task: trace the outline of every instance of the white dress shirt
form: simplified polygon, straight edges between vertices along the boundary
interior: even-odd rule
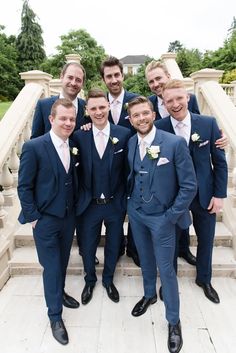
[[[184,137],[188,145],[189,143],[191,131],[191,117],[189,111],[187,115],[182,121],[181,121],[184,124],[183,131],[182,137]],[[170,117],[172,125],[176,135],[180,135],[179,130],[177,125],[178,125],[180,121],[177,120],[172,117],[172,116]]]
[[[109,92],[108,96],[108,99],[110,104],[110,108],[112,116],[113,118],[113,111],[116,110],[117,112],[115,113],[119,116],[118,117],[116,124],[117,122],[118,124],[121,113],[122,107],[122,106],[124,98],[124,89],[122,89],[122,91],[120,95],[116,98],[114,98]]]
[[[167,110],[164,104],[163,99],[158,96],[157,95],[158,105],[158,110],[162,118],[168,117],[170,115]]]

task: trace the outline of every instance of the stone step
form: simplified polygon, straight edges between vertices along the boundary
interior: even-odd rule
[[[34,246],[34,242],[32,234],[32,228],[30,224],[20,225],[19,223],[19,226],[16,231],[15,234],[15,246],[17,247],[30,246]],[[217,222],[216,225],[216,233],[214,245],[217,246],[231,247],[232,245],[232,235],[231,233],[225,225],[225,224],[221,222]],[[193,226],[191,226],[190,229],[190,236],[191,246],[196,246],[197,244],[197,240]],[[125,222],[124,227],[125,234],[127,234],[127,222]],[[102,235],[106,234],[105,233],[105,229],[103,225],[102,230]],[[102,239],[101,244],[105,243]],[[73,244],[76,245],[76,239]]]
[[[41,266],[39,265],[35,247],[26,247],[16,248],[13,254],[13,258],[9,262],[10,272],[11,276],[18,275],[40,274],[42,270]],[[236,262],[233,256],[233,250],[228,247],[219,247],[214,247],[213,258],[213,276],[224,277],[231,277],[236,278]],[[141,275],[140,267],[139,269],[130,258],[125,255],[119,259],[117,266],[116,271],[124,275]],[[78,274],[83,275],[83,269],[82,258],[78,254],[78,249],[73,246],[71,253],[68,269],[68,274]],[[182,277],[195,277],[195,267],[188,264],[181,258],[179,260],[179,268],[178,275]],[[103,264],[103,248],[99,246],[97,253],[100,263],[96,268],[99,275],[102,272]],[[191,247],[191,250],[195,255],[196,247]]]

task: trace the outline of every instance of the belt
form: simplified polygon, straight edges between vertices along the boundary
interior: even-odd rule
[[[104,205],[109,203],[113,200],[113,196],[112,198],[97,198],[93,199],[93,202],[98,205]]]

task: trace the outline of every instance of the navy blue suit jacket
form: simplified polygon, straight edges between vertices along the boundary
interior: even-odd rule
[[[114,145],[109,138],[108,144],[110,163],[110,189],[114,198],[114,202],[118,209],[125,211],[126,207],[126,197],[125,197],[127,174],[125,171],[127,170],[127,164],[126,160],[127,156],[127,144],[131,134],[129,130],[123,127],[112,124],[110,124],[110,134],[111,138],[117,137],[120,140]],[[91,202],[93,195],[93,188],[92,173],[96,173],[96,171],[92,169],[92,153],[93,133],[91,128],[89,131],[76,131],[73,136],[73,140],[79,150],[80,163],[79,172],[79,197],[78,201],[77,214],[80,215],[84,212]]]
[[[120,117],[118,124],[118,125],[123,126],[130,129],[132,132],[133,135],[135,132],[135,131],[131,124],[130,125],[129,117],[126,106],[126,102],[127,103],[134,98],[138,96],[138,94],[126,91],[125,91],[124,95],[124,99],[123,99],[121,112]],[[113,122],[111,111],[110,110],[108,120],[113,124],[114,124],[114,120]]]
[[[32,131],[31,138],[34,138],[43,135],[51,129],[51,125],[49,120],[49,116],[51,112],[51,108],[53,104],[59,97],[60,96],[52,96],[52,97],[41,99],[37,102],[33,119],[32,127]],[[79,129],[82,124],[83,124],[83,120],[85,112],[85,101],[82,99],[78,98],[78,110],[77,114],[75,130]]]
[[[21,203],[22,210],[19,217],[20,223],[24,224],[41,218],[41,213],[47,212],[47,207],[53,208],[53,215],[61,214],[60,208],[65,202],[58,202],[53,205],[53,201],[56,195],[60,194],[59,185],[59,176],[60,171],[57,164],[62,162],[60,160],[56,155],[57,153],[53,144],[49,133],[46,134],[37,138],[28,141],[23,145],[19,172],[18,189],[19,198]],[[71,160],[73,173],[73,177],[75,184],[75,190],[78,189],[77,183],[78,183],[76,168],[77,158],[71,154]]]
[[[202,207],[206,209],[207,208],[212,197],[223,198],[227,197],[227,165],[224,150],[215,147],[215,141],[221,137],[221,135],[215,118],[207,116],[190,113],[191,115],[191,133],[189,145],[190,152],[192,157],[196,173],[198,185],[199,200]],[[154,122],[158,129],[159,129],[174,133],[174,131],[170,117],[168,117]],[[201,142],[192,142],[191,135],[197,133],[200,137]]]
[[[196,97],[194,94],[190,94],[189,96],[190,98],[188,104],[188,110],[193,113],[197,114],[201,114],[200,113]],[[152,102],[156,116],[155,120],[159,120],[162,119],[162,118],[159,112],[158,107],[158,102],[157,95],[153,95],[148,97],[148,99]]]
[[[151,145],[160,147],[160,152],[157,159],[152,159],[152,167],[149,172],[150,176],[150,190],[152,194],[160,203],[166,210],[165,214],[168,221],[174,224],[178,224],[181,228],[187,228],[191,223],[191,218],[188,209],[189,206],[196,193],[196,178],[192,161],[187,146],[186,141],[182,138],[157,129],[154,141]],[[128,160],[130,169],[130,173],[128,179],[128,190],[130,196],[132,192],[134,183],[134,160],[136,149],[139,148],[137,135],[134,135],[130,140],[128,146]]]

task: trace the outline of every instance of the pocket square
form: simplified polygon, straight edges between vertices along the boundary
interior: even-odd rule
[[[78,161],[75,165],[75,167],[78,167],[79,166],[79,162]]]
[[[125,120],[129,119],[129,115],[127,116],[124,117]]]
[[[163,157],[159,158],[159,159],[157,163],[157,166],[163,165],[169,163],[170,162],[167,158]]]
[[[121,153],[123,150],[124,149],[121,149],[115,152],[113,153],[116,154]]]
[[[207,140],[199,144],[199,148],[204,146],[208,144],[209,142],[209,140]]]

